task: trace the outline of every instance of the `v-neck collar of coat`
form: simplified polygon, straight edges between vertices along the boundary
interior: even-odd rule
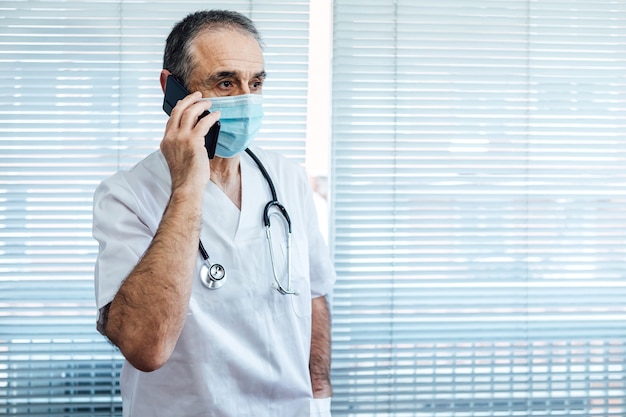
[[[259,209],[255,206],[259,204],[257,194],[264,190],[259,190],[258,177],[262,175],[255,175],[254,172],[259,169],[254,162],[247,155],[242,155],[240,159],[241,193],[241,210],[232,201],[215,183],[209,182],[205,196],[205,202],[204,206],[205,214],[204,218],[214,222],[212,226],[218,233],[222,233],[232,241],[244,238],[243,233],[258,222],[260,224],[262,219],[258,215]]]

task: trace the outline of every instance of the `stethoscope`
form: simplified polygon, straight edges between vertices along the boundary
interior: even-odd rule
[[[265,226],[266,236],[268,243],[271,263],[274,279],[272,287],[282,294],[287,295],[298,295],[297,291],[291,287],[291,223],[290,218],[284,206],[278,201],[276,191],[272,180],[267,171],[259,159],[250,149],[245,149],[246,153],[254,160],[269,186],[273,199],[266,204],[263,213],[263,222]],[[274,254],[270,229],[270,218],[274,215],[279,215],[279,212],[282,217],[286,225],[286,230],[287,272],[287,289],[282,285],[279,279],[274,260]],[[200,239],[199,246],[199,250],[203,259],[203,263],[199,272],[201,282],[206,288],[215,289],[222,287],[226,279],[226,272],[224,267],[220,264],[210,262],[210,258]],[[277,209],[270,212],[273,207]]]

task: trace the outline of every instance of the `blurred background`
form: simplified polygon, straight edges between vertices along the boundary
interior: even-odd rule
[[[229,8],[253,18],[264,38],[267,79],[264,90],[266,118],[257,144],[284,154],[305,166],[317,191],[319,216],[338,274],[333,303],[333,416],[626,416],[626,0],[339,0],[241,1],[7,0],[0,2],[0,414],[15,416],[121,416],[118,380],[122,356],[95,331],[93,267],[98,246],[91,236],[92,192],[100,181],[120,169],[127,169],[159,146],[166,119],[158,80],[165,38],[176,21],[198,9]]]

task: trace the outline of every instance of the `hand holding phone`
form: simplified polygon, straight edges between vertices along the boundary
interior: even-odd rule
[[[169,115],[170,115],[177,102],[190,94],[190,93],[174,76],[170,75],[167,77],[165,93],[163,104],[163,110]],[[209,159],[213,159],[215,155],[215,151],[219,134],[220,126],[220,122],[216,121],[211,127],[205,136],[205,146]],[[199,116],[198,120],[204,117],[210,113],[209,111],[205,111],[202,115]]]

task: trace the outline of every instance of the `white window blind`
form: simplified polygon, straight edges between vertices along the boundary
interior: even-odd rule
[[[265,122],[258,143],[304,163],[307,94],[308,0],[274,1],[47,1],[3,1],[0,5],[0,240],[0,414],[18,416],[108,416],[122,413],[117,382],[121,364],[119,354],[95,330],[95,308],[93,290],[93,268],[97,247],[91,236],[92,193],[98,182],[119,169],[128,168],[158,147],[167,117],[161,108],[162,93],[158,82],[165,39],[173,24],[190,12],[208,8],[225,8],[239,11],[255,20],[264,40],[268,77],[265,87]]]
[[[334,3],[333,115],[332,176],[333,248],[338,277],[333,309],[333,416],[626,416],[626,2],[622,0],[440,0],[339,0]]]

